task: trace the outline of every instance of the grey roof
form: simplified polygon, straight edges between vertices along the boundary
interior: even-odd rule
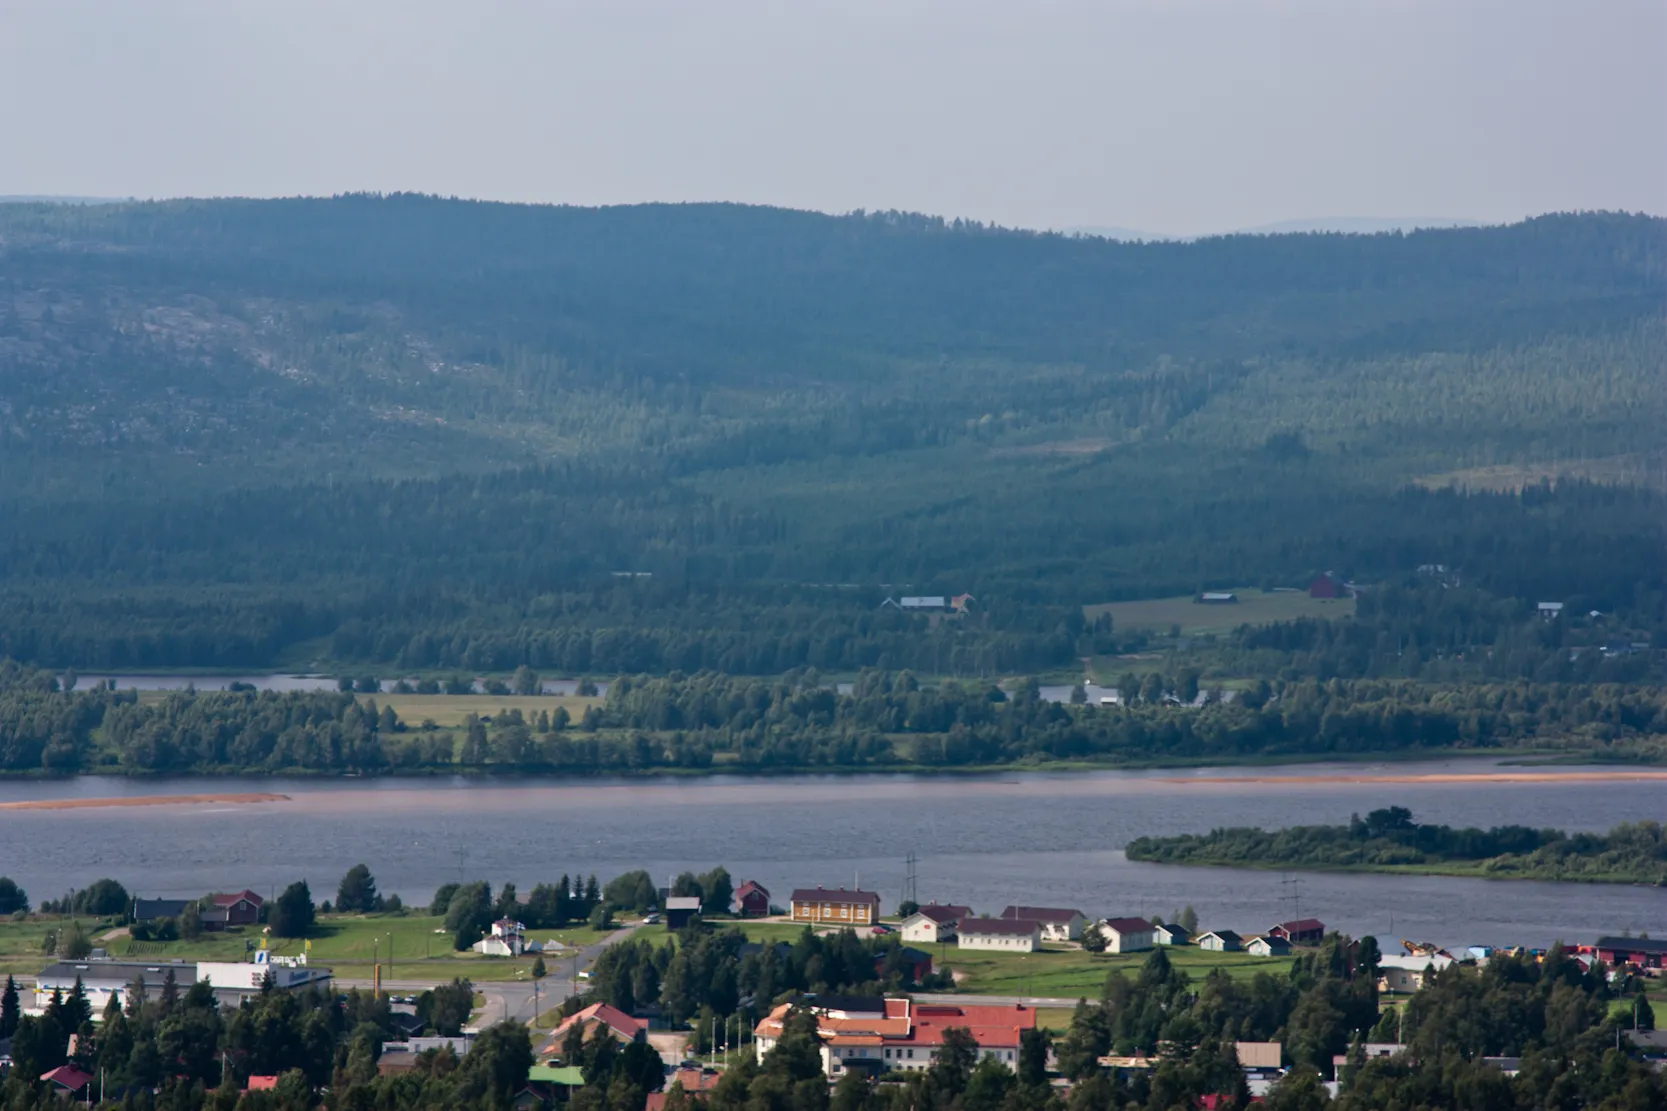
[[[177,983],[183,988],[196,981],[195,963],[156,962],[152,963],[87,960],[79,962],[60,961],[46,967],[36,977],[37,984],[48,990],[54,987],[70,988],[78,976],[87,987],[124,987],[141,977],[147,991],[161,988],[169,971],[173,971]]]
[[[1035,919],[989,918],[964,918],[957,924],[957,932],[964,936],[992,936],[996,935],[1013,936],[1029,935],[1038,931],[1040,923]]]
[[[1032,920],[1046,924],[1055,924],[1069,922],[1072,918],[1085,917],[1080,910],[1068,908],[1052,908],[1010,905],[1003,910],[1000,917],[1006,919]]]
[[[1611,949],[1637,953],[1667,954],[1667,940],[1636,937],[1625,937],[1605,936],[1597,939],[1595,947],[1601,949]]]
[[[871,1014],[884,1015],[886,1011],[886,1002],[884,996],[857,996],[825,994],[809,996],[810,1002],[816,1008],[853,1014]]]
[[[670,911],[679,911],[686,910],[699,911],[702,906],[702,899],[696,896],[671,896],[665,900],[665,910]]]
[[[184,899],[136,899],[134,906],[134,918],[139,921],[147,921],[159,918],[178,918],[187,906],[196,901]]]

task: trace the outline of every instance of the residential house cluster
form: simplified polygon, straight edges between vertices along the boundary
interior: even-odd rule
[[[1157,946],[1196,944],[1208,952],[1247,952],[1254,956],[1271,957],[1289,955],[1293,945],[1319,944],[1325,934],[1325,925],[1313,918],[1278,923],[1264,933],[1246,938],[1228,929],[1205,932],[1196,938],[1180,924],[1158,924],[1139,916],[1107,917],[1090,922],[1079,909],[1010,905],[995,917],[976,916],[967,905],[933,903],[921,906],[899,923],[902,941],[913,943],[955,943],[958,949],[1029,953],[1037,951],[1044,942],[1080,942],[1086,934],[1097,934],[1104,943],[1104,951],[1119,954],[1147,951]]]
[[[258,924],[261,918],[265,900],[252,890],[245,889],[234,893],[217,893],[207,896],[205,900],[189,899],[134,899],[131,916],[134,923],[154,923],[164,919],[178,920],[192,904],[199,906],[199,920],[204,930],[215,931]]]

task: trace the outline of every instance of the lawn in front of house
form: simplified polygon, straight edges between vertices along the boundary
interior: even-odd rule
[[[938,947],[932,946],[936,969],[950,968],[958,975],[957,991],[969,994],[1014,995],[1038,997],[1098,999],[1109,974],[1118,969],[1135,976],[1152,951],[1124,954],[1091,954],[1079,949],[1047,948],[1031,954],[987,952],[946,946],[940,957]],[[1244,953],[1217,953],[1200,950],[1194,946],[1175,946],[1164,949],[1172,964],[1197,981],[1219,967],[1237,978],[1250,978],[1261,972],[1284,972],[1290,967],[1290,958],[1257,958]]]

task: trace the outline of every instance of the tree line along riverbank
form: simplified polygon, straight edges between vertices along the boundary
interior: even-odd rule
[[[564,699],[551,698],[549,710],[507,709],[490,716],[467,714],[454,726],[403,720],[391,706],[343,692],[182,691],[143,701],[130,691],[63,691],[49,672],[0,663],[0,771],[15,773],[322,773],[550,771],[603,773],[824,770],[966,770],[999,766],[1189,764],[1291,759],[1538,750],[1601,760],[1652,762],[1667,757],[1667,691],[1648,687],[1513,683],[1452,686],[1404,681],[1342,680],[1261,684],[1235,699],[1192,705],[1161,697],[1109,706],[1057,704],[1043,699],[1033,679],[1007,691],[987,682],[923,685],[907,672],[863,672],[847,694],[828,688],[811,671],[764,679],[708,674],[616,678],[603,701],[587,701],[576,717]]]
[[[1577,833],[1513,825],[1483,829],[1416,823],[1409,809],[1390,807],[1355,816],[1347,826],[1302,826],[1273,831],[1242,827],[1216,829],[1208,834],[1136,839],[1125,849],[1130,860],[1172,864],[1267,868],[1401,872],[1542,880],[1667,885],[1667,839],[1659,822],[1622,823],[1605,834]]]

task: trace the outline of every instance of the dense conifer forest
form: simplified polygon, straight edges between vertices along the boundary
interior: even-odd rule
[[[1618,709],[1664,672],[1667,222],[1622,214],[1559,214],[1508,226],[1372,235],[1229,236],[1190,243],[1121,244],[894,213],[824,215],[729,204],[570,209],[369,195],[290,201],[191,201],[95,206],[0,204],[0,655],[56,671],[315,669],[356,673],[778,676],[807,669],[848,680],[863,669],[985,686],[1024,677],[1203,676],[1203,686],[1352,682],[1369,708],[1382,682],[1406,682],[1389,701],[1421,709],[1450,689],[1465,707],[1543,690],[1544,705],[1572,705],[1574,684]],[[1163,718],[1162,743],[1129,726],[1027,723],[1021,743],[967,720],[940,763],[1139,751],[1205,755],[1263,732],[1266,708],[1218,706],[1189,714],[1153,705],[1128,719]],[[1199,636],[1088,617],[1085,605],[1251,587],[1303,589],[1323,571],[1360,587],[1354,615],[1248,624]],[[98,696],[53,699],[33,743],[8,733],[6,766],[173,765],[186,741],[138,755],[161,710]],[[257,741],[209,762],[255,767],[365,765],[402,759],[320,698],[281,711],[340,731],[333,741]],[[795,760],[930,762],[930,752],[853,719],[795,732]],[[684,732],[683,762],[761,752],[731,723],[727,739]],[[900,611],[888,598],[972,595],[966,615]],[[1542,736],[1544,718],[1530,726],[1473,729],[1476,738]],[[590,756],[552,744],[537,763],[583,764]],[[1653,726],[1624,725],[1603,743],[1648,735]],[[1274,748],[1310,747],[1283,727]]]
[[[1667,841],[1658,822],[1622,823],[1606,834],[1576,833],[1514,825],[1483,830],[1416,823],[1406,808],[1389,807],[1355,817],[1348,826],[1303,826],[1271,832],[1247,828],[1216,829],[1208,834],[1136,839],[1126,848],[1130,859],[1184,864],[1378,871],[1410,869],[1425,873],[1481,874],[1489,878],[1554,879],[1653,884],[1667,888]]]

